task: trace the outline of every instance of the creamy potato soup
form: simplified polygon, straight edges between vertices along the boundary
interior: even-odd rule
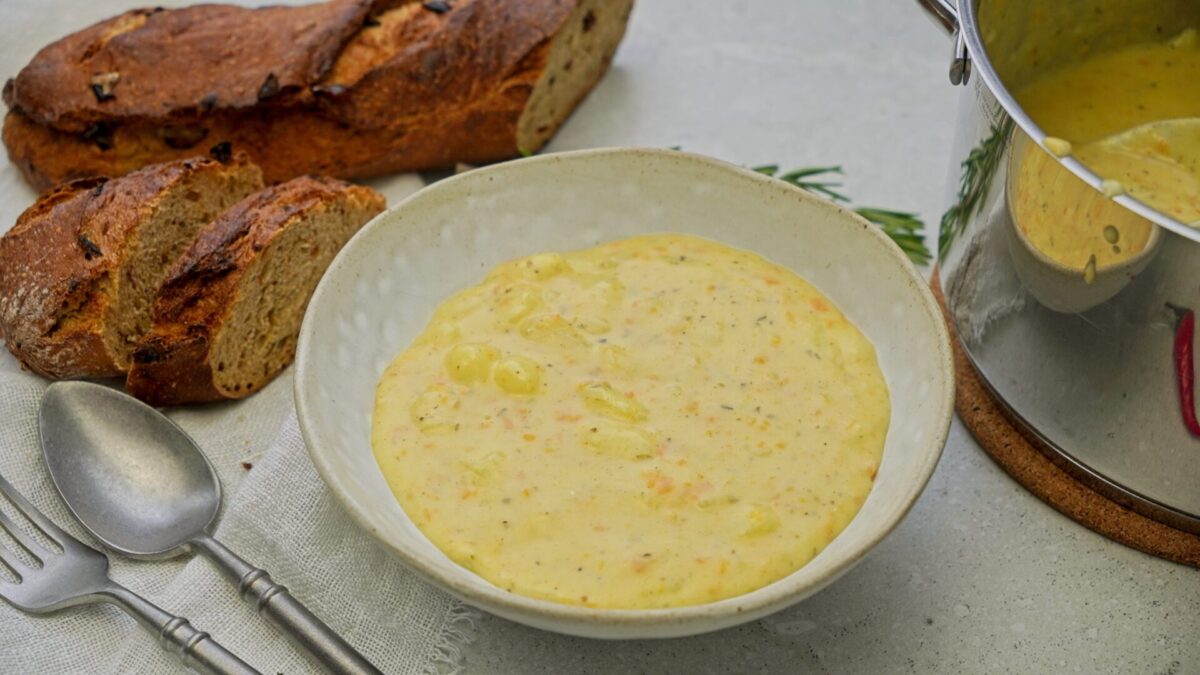
[[[851,521],[871,490],[890,421],[888,391],[871,344],[829,299],[791,271],[746,252],[693,236],[655,235],[623,240],[568,254],[546,253],[501,264],[480,283],[453,296],[437,309],[428,327],[389,366],[378,384],[372,429],[375,456],[395,496],[415,524],[450,558],[504,590],[561,603],[604,608],[652,608],[699,604],[746,593],[780,579],[809,562]]]
[[[1135,44],[1096,54],[1088,58],[1051,70],[1015,92],[1017,102],[1048,135],[1064,139],[1077,146],[1098,141],[1141,125],[1167,119],[1200,117],[1200,35],[1195,28],[1160,42]]]

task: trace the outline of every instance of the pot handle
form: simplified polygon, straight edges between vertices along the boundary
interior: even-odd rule
[[[918,4],[929,14],[931,18],[946,30],[947,32],[952,34],[957,32],[959,26],[957,9],[953,0],[917,0]]]
[[[950,34],[954,41],[954,50],[949,72],[949,79],[953,85],[965,85],[969,79],[971,71],[971,64],[965,38],[961,29],[958,12],[954,0],[917,0],[918,4],[927,12],[930,17]]]

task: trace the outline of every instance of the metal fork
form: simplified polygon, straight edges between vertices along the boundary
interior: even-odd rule
[[[107,557],[59,528],[32,505],[0,475],[0,490],[19,511],[50,540],[62,548],[61,554],[45,547],[0,510],[0,525],[40,566],[27,565],[20,557],[0,543],[0,560],[20,578],[16,584],[0,578],[0,596],[18,609],[33,613],[47,613],[79,604],[106,602],[122,608],[158,637],[160,644],[180,658],[185,665],[205,673],[220,675],[262,675],[215,642],[208,634],[192,627],[186,619],[172,615],[109,578]]]

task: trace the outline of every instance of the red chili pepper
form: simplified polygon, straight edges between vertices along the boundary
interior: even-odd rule
[[[1193,310],[1185,310],[1180,317],[1176,329],[1174,345],[1174,356],[1183,418],[1188,431],[1195,436],[1200,437],[1200,423],[1197,419],[1195,404],[1194,381],[1194,359],[1193,346],[1195,331],[1195,318]]]

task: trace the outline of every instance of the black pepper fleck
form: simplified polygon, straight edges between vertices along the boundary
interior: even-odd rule
[[[422,7],[437,14],[443,14],[451,10],[451,7],[449,3],[443,0],[430,0],[422,3]]]
[[[216,106],[218,98],[216,93],[209,93],[201,99],[198,105],[199,112],[206,113],[212,111]]]

